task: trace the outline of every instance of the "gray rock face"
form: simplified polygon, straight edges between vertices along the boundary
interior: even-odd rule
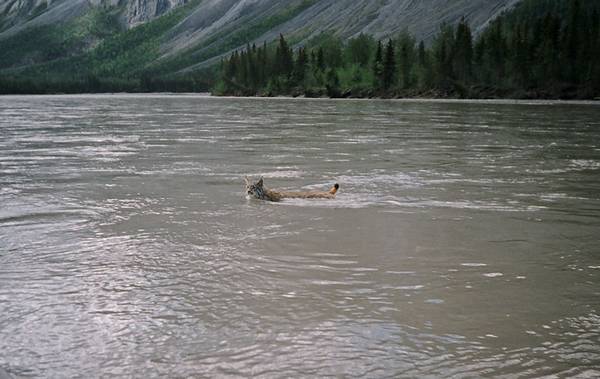
[[[148,21],[165,13],[175,7],[185,4],[187,0],[129,0],[127,7],[127,15],[128,25],[131,27]]]
[[[24,27],[44,25],[67,21],[82,14],[93,7],[122,7],[125,19],[130,28],[158,17],[178,6],[184,4],[189,0],[0,0],[0,34],[14,34],[13,27],[17,31]]]
[[[38,9],[45,8],[49,5],[57,1],[47,0],[2,0],[0,3],[0,13],[7,16],[24,15],[31,15],[34,10]]]
[[[6,36],[15,34],[26,28],[63,22],[70,20],[83,14],[88,10],[91,4],[88,0],[0,0],[0,38]]]
[[[214,63],[220,56],[230,53],[231,45],[224,46],[224,37],[263,24],[272,24],[271,28],[250,42],[260,43],[275,40],[280,33],[292,37],[301,44],[324,31],[329,31],[342,38],[350,38],[364,32],[382,40],[406,29],[419,40],[429,41],[437,32],[441,23],[455,24],[465,16],[476,34],[503,11],[515,5],[519,0],[317,0],[308,4],[303,0],[203,0],[194,7],[181,22],[166,33],[162,47],[163,57],[175,55],[184,50],[192,49],[204,58],[188,69],[193,69]],[[156,18],[185,3],[190,0],[0,0],[0,38],[17,33],[27,27],[64,22],[81,15],[95,7],[109,7],[119,10],[125,23],[132,27]],[[213,58],[207,59],[202,51],[210,51]],[[282,22],[273,22],[274,18]],[[299,10],[290,14],[293,9]]]
[[[284,23],[277,25],[251,42],[258,44],[276,39],[279,34],[296,37],[300,44],[325,31],[329,31],[342,38],[350,38],[361,33],[370,34],[379,39],[384,39],[392,36],[403,30],[407,30],[416,37],[417,41],[423,40],[427,42],[438,32],[442,23],[455,24],[464,16],[476,33],[480,32],[489,22],[505,10],[515,5],[519,0],[319,0]],[[165,45],[165,55],[173,54],[183,49],[205,45],[215,37],[227,31],[234,32],[247,24],[266,19],[285,8],[289,9],[300,4],[302,0],[287,0],[283,6],[280,0],[205,0],[197,6],[191,14],[171,32],[172,37]],[[190,70],[217,62],[220,56],[191,66]]]
[[[270,39],[280,33],[288,34],[301,29],[306,32],[316,34],[324,30],[333,30],[341,36],[348,37],[363,32],[368,33],[380,38],[384,38],[406,28],[419,39],[428,39],[435,33],[441,22],[454,23],[464,15],[476,29],[481,27],[503,10],[515,4],[518,0],[325,0],[318,0],[311,7],[284,24],[277,27],[263,38]],[[122,7],[127,22],[130,27],[149,21],[190,0],[0,0],[0,32],[22,24],[41,24],[59,21],[65,21],[80,14],[91,7]],[[272,15],[279,9],[296,6],[302,1],[298,0],[281,1],[277,0],[206,0],[201,2],[178,30],[187,34],[186,44],[200,41],[204,36],[224,27],[230,27]]]

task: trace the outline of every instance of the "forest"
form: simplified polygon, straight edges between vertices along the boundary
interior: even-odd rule
[[[214,94],[244,96],[275,96],[282,95],[316,97],[386,97],[531,98],[591,99],[600,97],[600,23],[598,2],[590,1],[525,0],[513,10],[496,19],[476,39],[465,18],[457,26],[443,25],[431,44],[416,41],[408,32],[403,32],[393,38],[378,41],[368,35],[362,34],[345,42],[331,34],[323,34],[305,46],[293,49],[282,35],[271,44],[251,45],[221,61],[219,81],[213,89]]]
[[[224,57],[219,64],[188,71],[183,69],[224,53],[210,46],[197,53],[189,51],[166,58],[161,57],[161,47],[167,32],[181,21],[198,0],[194,0],[172,12],[153,21],[125,31],[119,30],[115,13],[99,10],[65,25],[51,25],[24,32],[0,41],[0,93],[185,92],[211,92],[216,95],[257,96],[358,97],[544,98],[555,99],[596,99],[600,97],[600,0],[525,0],[490,23],[483,31],[475,33],[466,18],[455,25],[442,25],[436,37],[420,42],[406,30],[383,41],[364,34],[343,40],[332,32],[324,32],[306,41],[297,35],[281,36],[277,40],[248,45]],[[306,1],[296,8],[285,9],[260,23],[214,37],[223,39],[223,48],[227,50],[256,39],[275,25],[279,25],[312,4]]]

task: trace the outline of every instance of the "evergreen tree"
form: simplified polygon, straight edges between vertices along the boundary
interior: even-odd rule
[[[239,56],[237,51],[235,51],[232,55],[229,61],[227,72],[227,77],[231,80],[235,80],[238,74],[238,68]]]
[[[324,56],[324,60],[325,66],[332,68],[340,68],[343,64],[342,41],[338,38],[330,35],[322,42],[321,46],[323,50]]]
[[[392,87],[395,83],[396,77],[396,65],[393,39],[389,39],[386,47],[385,58],[383,63],[383,67],[382,80],[383,88],[387,90]]]
[[[287,78],[290,76],[293,70],[293,54],[282,34],[280,34],[279,44],[276,50],[275,61],[275,65],[274,74],[280,76]]]
[[[457,79],[463,82],[467,82],[471,80],[472,72],[473,48],[471,29],[463,17],[456,29],[455,41],[452,55],[453,73],[455,73]]]
[[[592,13],[589,16],[587,23],[587,32],[585,35],[585,49],[583,53],[583,57],[586,67],[584,75],[582,75],[584,83],[587,82],[593,87],[593,76],[592,74],[595,61],[600,60],[600,56],[596,50],[596,40],[600,32],[600,14],[597,9],[593,9]]]
[[[327,69],[326,90],[328,96],[333,98],[340,97],[340,83],[339,78],[334,68]]]
[[[374,39],[370,36],[362,33],[357,37],[349,40],[346,49],[346,62],[352,64],[356,64],[363,67],[367,67],[371,58],[375,44]]]
[[[308,64],[308,59],[305,48],[300,47],[298,50],[296,62],[294,66],[293,80],[294,84],[298,85],[303,83],[305,76]]]
[[[375,56],[372,67],[373,73],[373,86],[376,90],[382,88],[383,84],[383,47],[381,41],[378,41]]]
[[[562,67],[563,67],[566,79],[572,82],[577,83],[579,80],[580,65],[579,67],[579,57],[581,49],[581,23],[581,13],[579,0],[569,0],[569,6],[567,22],[562,35],[562,44],[563,58]]]
[[[326,70],[325,69],[325,63],[324,52],[322,47],[319,47],[318,51],[317,52],[317,68],[322,71]]]
[[[261,49],[260,48],[259,65],[259,78],[260,78],[259,82],[261,87],[265,86],[268,80],[268,78],[271,74],[271,65],[268,58],[268,53],[267,44],[265,40]]]
[[[426,49],[423,41],[421,41],[418,46],[417,61],[417,75],[418,87],[421,89],[432,88],[432,82],[433,74],[428,53]]]
[[[411,73],[413,71],[413,67],[415,63],[415,39],[406,30],[399,35],[397,44],[398,48],[397,55],[397,59],[400,76],[400,84],[401,88],[407,89],[412,86]],[[425,49],[423,44],[423,55]]]
[[[249,45],[247,48],[249,52],[248,57],[248,86],[250,87],[252,94],[256,94],[258,88],[260,83],[260,75],[258,65],[258,58],[257,49],[254,44],[251,49]]]
[[[422,40],[419,44],[418,49],[418,64],[421,66],[426,66],[428,62],[427,61],[427,56],[424,42]]]
[[[244,51],[243,50],[240,54],[239,69],[238,83],[236,84],[246,87],[248,87],[248,52]]]
[[[512,36],[511,51],[512,49],[512,71],[517,85],[523,88],[527,88],[530,83],[530,69],[529,54],[530,48],[521,24],[515,24]]]
[[[224,61],[224,73],[222,78],[223,88],[224,93],[234,93],[236,88],[235,84],[236,78],[238,74],[238,64],[239,58],[238,53],[239,52],[235,51],[228,60]],[[156,87],[160,84],[153,80],[152,86],[153,90],[163,90]]]
[[[559,57],[560,55],[559,50],[560,28],[561,30],[560,20],[553,14],[548,12],[543,18],[539,27],[539,32],[535,34],[536,40],[533,45],[538,46],[536,53],[536,65],[534,68],[536,83],[539,86],[544,86],[548,84],[552,84],[560,78],[560,70],[561,72]]]
[[[593,46],[591,54],[592,58],[590,64],[590,71],[589,75],[590,79],[590,84],[593,92],[593,96],[597,98],[600,97],[600,30],[597,30],[595,35],[591,44]]]
[[[486,43],[486,51],[487,55],[483,64],[488,66],[491,72],[491,84],[500,85],[504,84],[506,77],[507,44],[506,37],[503,31],[503,24],[502,19],[497,19],[489,28],[489,34]]]
[[[319,47],[316,51],[314,50],[311,51],[311,61],[310,80],[311,84],[315,87],[321,87],[325,84],[325,80],[324,76],[325,72],[325,65],[323,49]]]
[[[453,67],[453,56],[454,36],[454,32],[452,27],[447,25],[442,25],[439,33],[433,42],[433,52],[435,60],[435,65],[434,69],[436,78],[436,84],[439,86],[446,86],[446,83],[454,78]]]

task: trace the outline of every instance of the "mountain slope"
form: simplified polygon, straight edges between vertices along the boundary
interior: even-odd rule
[[[468,21],[477,35],[488,23],[502,12],[516,4],[520,0],[460,0],[450,1],[428,0],[348,0],[290,1],[286,2],[286,9],[300,8],[301,11],[273,25],[258,36],[243,32],[248,28],[282,12],[281,2],[276,0],[245,1],[235,0],[213,0],[203,2],[179,25],[175,29],[165,45],[167,55],[175,53],[183,49],[194,49],[200,62],[194,67],[202,67],[209,63],[215,63],[215,59],[205,62],[205,56],[201,54],[216,36],[232,33],[244,34],[250,37],[249,42],[273,41],[280,34],[284,34],[297,43],[303,43],[325,31],[330,31],[342,38],[349,38],[362,33],[370,34],[379,39],[388,38],[406,29],[419,40],[429,41],[439,30],[442,23],[455,24],[464,16]]]
[[[151,20],[164,14],[170,10],[186,3],[186,0],[0,0],[0,36],[12,35],[28,28],[67,22],[84,14],[94,8],[117,8],[121,9],[120,21],[123,26],[132,27]]]
[[[114,77],[129,80],[148,75],[155,77],[171,77],[175,75],[189,75],[217,63],[222,56],[249,43],[274,40],[281,32],[295,45],[301,45],[326,31],[342,38],[349,38],[365,32],[383,40],[405,29],[419,40],[429,41],[443,23],[454,24],[465,16],[476,33],[502,12],[516,4],[519,0],[315,0],[291,0],[283,2],[278,0],[0,0],[0,75],[31,78],[42,77]]]

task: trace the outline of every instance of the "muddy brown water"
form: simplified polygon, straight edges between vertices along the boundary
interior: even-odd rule
[[[187,95],[92,95],[83,96],[0,96],[0,367],[14,377],[465,377],[600,376],[600,105],[592,103],[524,102],[398,101],[215,98]],[[242,176],[263,176],[267,187],[289,189],[327,189],[336,181],[341,187],[336,200],[288,200],[275,204],[245,198]]]

